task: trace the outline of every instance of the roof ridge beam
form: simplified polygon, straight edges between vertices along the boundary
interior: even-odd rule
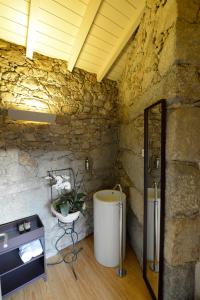
[[[93,24],[94,20],[102,2],[102,0],[90,0],[89,4],[87,6],[86,11],[83,17],[83,19],[81,23],[79,31],[76,37],[71,51],[72,54],[68,63],[68,70],[71,72],[76,64],[77,61],[85,42],[88,35]]]
[[[27,39],[26,46],[26,57],[30,58],[31,59],[33,58],[33,54],[34,50],[36,35],[37,21],[37,17],[39,8],[40,0],[30,0],[29,16],[28,21]]]

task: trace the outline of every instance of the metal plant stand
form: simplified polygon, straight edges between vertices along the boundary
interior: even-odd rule
[[[49,263],[48,265],[52,265],[59,264],[63,262],[70,265],[72,269],[72,271],[76,280],[78,279],[77,275],[76,275],[74,263],[76,262],[78,254],[83,248],[81,246],[80,248],[76,247],[76,243],[78,242],[78,234],[75,230],[75,223],[78,219],[70,223],[64,223],[58,220],[58,226],[63,229],[63,232],[61,236],[56,240],[55,247],[58,253],[61,257],[61,258],[62,259],[57,262],[53,263]],[[72,242],[71,249],[68,253],[67,253],[63,255],[61,252],[61,249],[59,249],[58,244],[63,238],[64,236],[68,236],[69,234]]]
[[[75,221],[68,223],[61,222],[58,218],[58,227],[62,229],[63,231],[62,235],[57,239],[55,243],[55,247],[58,253],[61,256],[61,260],[58,261],[54,263],[50,263],[47,265],[54,265],[59,264],[63,262],[70,265],[72,269],[72,271],[76,280],[78,279],[75,270],[74,263],[76,262],[78,254],[83,248],[79,248],[75,246],[78,241],[78,234],[75,230],[75,223],[78,219],[78,217]],[[69,180],[72,189],[75,189],[76,179],[76,177],[72,168],[65,168],[63,169],[57,169],[48,171],[49,178],[50,177],[54,176],[52,175],[59,176],[69,176]],[[63,255],[61,249],[60,250],[58,246],[59,242],[66,236],[70,236],[72,244],[70,247],[71,249],[67,253]],[[55,198],[58,196],[57,191],[53,189],[53,185],[51,185],[51,204]]]

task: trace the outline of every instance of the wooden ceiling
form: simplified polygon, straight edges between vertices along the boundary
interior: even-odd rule
[[[68,68],[71,72],[75,66],[90,72],[97,74],[97,80],[101,81],[105,76],[113,80],[119,80],[125,63],[126,52],[118,58],[120,54],[139,24],[145,5],[145,0],[0,0],[0,38],[26,47],[26,53],[27,57],[32,58],[34,52],[68,61]]]

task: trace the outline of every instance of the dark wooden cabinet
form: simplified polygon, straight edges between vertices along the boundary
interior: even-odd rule
[[[6,248],[3,247],[3,238],[0,239],[0,273],[1,289],[0,300],[2,296],[6,296],[13,292],[30,283],[37,279],[42,278],[46,281],[46,271],[45,250],[44,227],[38,215],[34,215],[29,217],[1,225],[0,226],[0,233],[6,233],[8,236],[8,247]],[[19,255],[19,247],[36,239],[39,239],[42,245],[43,249],[43,253],[40,255],[31,259],[28,263],[23,263]],[[19,224],[25,221],[29,221],[31,224],[31,230],[27,232],[20,234],[17,228]]]

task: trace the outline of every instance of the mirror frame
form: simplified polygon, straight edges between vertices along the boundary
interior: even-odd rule
[[[143,242],[143,277],[146,284],[149,290],[153,300],[163,300],[163,270],[164,248],[164,230],[165,208],[165,164],[166,166],[165,159],[165,155],[166,133],[166,99],[162,99],[148,107],[144,111],[144,219]],[[158,291],[158,298],[156,297],[149,281],[147,277],[147,272],[146,274],[147,268],[147,199],[148,177],[148,129],[149,131],[148,124],[148,114],[149,110],[159,104],[161,105],[161,164],[161,168],[160,173],[161,177],[160,184],[160,199],[161,203],[160,208],[160,243],[159,264],[159,268]]]

